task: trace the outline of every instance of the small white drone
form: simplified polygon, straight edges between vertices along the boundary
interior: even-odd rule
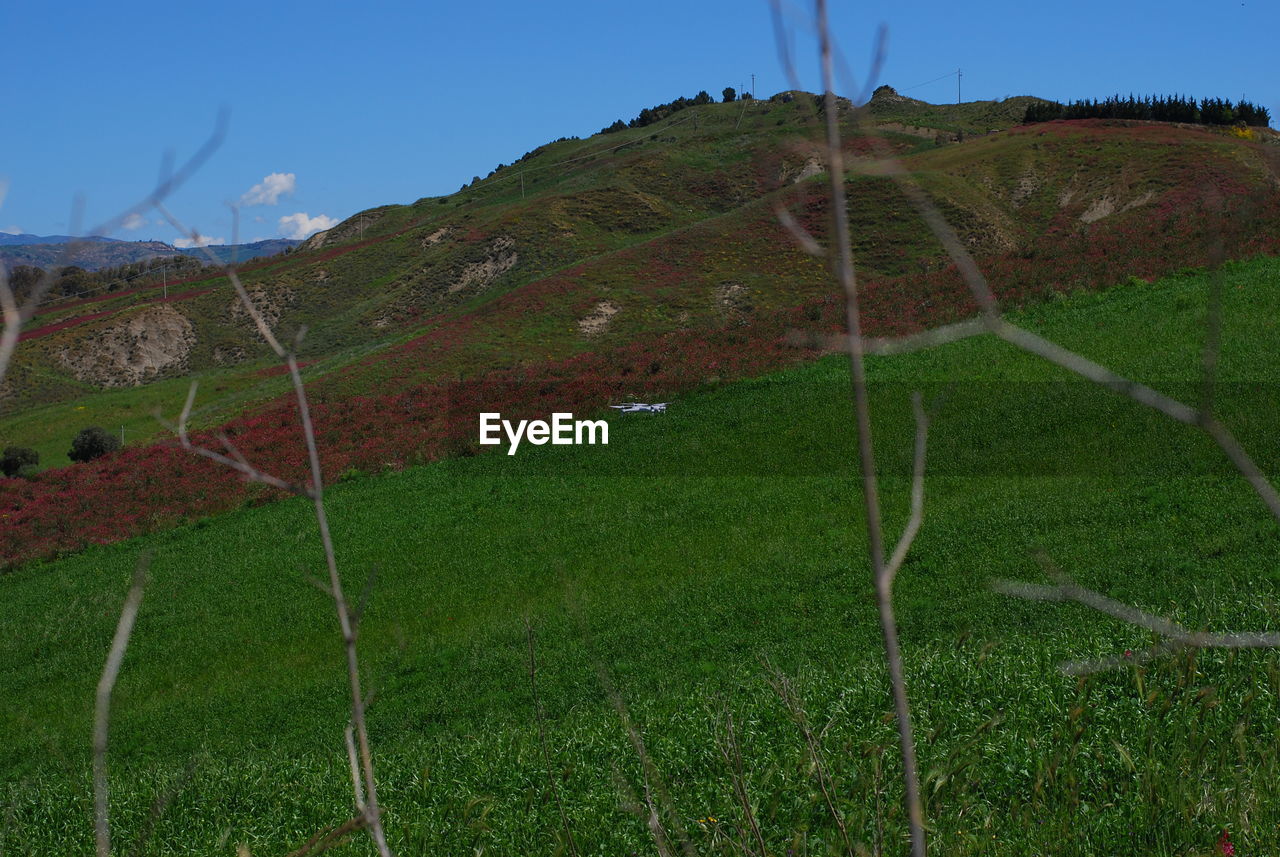
[[[609,407],[616,409],[623,413],[645,412],[660,413],[664,413],[670,403],[666,402],[652,404],[633,402],[629,402],[618,405],[610,405]]]

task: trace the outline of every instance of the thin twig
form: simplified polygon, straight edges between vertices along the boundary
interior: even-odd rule
[[[323,478],[307,399],[295,356],[288,352],[286,360],[295,389],[312,475],[311,494],[329,574],[330,586],[345,646],[351,698],[352,722],[355,730],[364,778],[366,805],[364,816],[381,857],[390,857],[391,853],[382,827],[376,789],[376,783],[365,718],[365,708],[361,687],[355,630],[351,622],[337,567],[335,554],[323,499]],[[247,300],[247,294],[242,294],[242,300]]]
[[[535,653],[535,636],[531,621],[526,616],[525,621],[528,649],[530,686],[546,774],[560,817],[562,828],[566,836],[566,842],[569,854],[577,857],[579,852],[562,798],[554,776],[548,738],[546,732],[545,717],[536,681],[537,664]]]
[[[817,258],[826,258],[826,252],[805,228],[800,225],[786,208],[779,206],[774,209],[776,217],[783,226],[791,235],[804,252]]]
[[[228,264],[222,262],[201,242],[199,232],[189,229],[170,212],[164,205],[157,203],[156,208],[175,229],[191,237],[200,251],[214,264],[219,266],[232,284],[242,304],[246,309],[263,339],[281,359],[285,359],[287,355],[286,351],[275,336],[269,325],[249,296],[235,269]]]
[[[827,132],[827,153],[837,251],[837,275],[846,297],[846,318],[865,511],[867,519],[868,544],[887,665],[889,670],[903,764],[903,778],[913,857],[924,857],[926,848],[922,806],[904,669],[892,604],[892,576],[886,573],[881,517],[870,423],[870,409],[862,348],[861,330],[844,183],[845,175],[839,130],[837,101],[834,93],[832,47],[826,0],[816,0],[817,23],[819,36]]]
[[[289,853],[286,857],[308,857],[322,852],[338,844],[343,837],[364,827],[367,822],[364,815],[358,815],[339,825],[321,831],[314,835],[301,847]]]
[[[644,800],[649,812],[647,825],[661,854],[670,854],[666,844],[669,838],[656,803],[660,801],[675,831],[686,857],[697,857],[685,828],[664,785],[657,768],[647,751],[643,737],[631,718],[624,700],[611,681],[603,664],[597,663],[597,671],[600,682],[619,717],[641,765],[644,790]],[[657,790],[657,801],[653,793]]]
[[[888,356],[919,351],[969,338],[990,332],[987,324],[980,320],[972,319],[905,336],[888,338],[866,337],[862,339],[863,355]],[[788,344],[798,347],[805,348],[847,352],[850,348],[850,340],[847,334],[823,334],[812,330],[792,329],[787,332],[786,337]]]
[[[789,678],[767,660],[763,663],[770,674],[769,683],[797,726],[805,743],[807,752],[813,765],[818,783],[829,812],[838,828],[847,855],[853,855],[853,848],[844,819],[835,802],[835,785],[827,766],[821,744],[810,726],[806,711]]]
[[[927,446],[928,418],[923,405],[923,395],[919,392],[914,392],[912,399],[913,411],[916,423],[912,487],[911,494],[911,508],[908,522],[888,562],[884,573],[890,586],[905,560],[907,554],[922,525],[924,501],[924,478]]]
[[[344,730],[344,741],[346,746],[354,796],[357,810],[363,815],[366,811],[366,806],[362,781],[360,774],[358,756],[354,739],[354,728],[349,722]]]
[[[734,726],[732,712],[726,707],[724,714],[725,729],[723,740],[718,742],[721,754],[729,768],[733,790],[753,838],[758,848],[758,857],[767,857],[768,851],[746,788],[746,777],[741,750]],[[751,853],[744,842],[740,845],[747,854]]]
[[[76,239],[63,245],[58,257],[39,279],[21,305],[11,290],[2,264],[0,267],[0,312],[3,316],[3,326],[0,330],[0,382],[4,377],[20,336],[21,327],[35,315],[42,299],[56,282],[60,272],[88,242],[82,239]],[[190,178],[220,146],[225,135],[228,115],[225,110],[218,114],[213,131],[198,150],[174,173],[164,168],[158,182],[144,198],[90,230],[89,236],[106,235],[114,231],[131,216],[157,206]],[[72,234],[79,232],[79,200],[72,218]]]
[[[98,857],[111,857],[111,843],[108,814],[109,806],[107,767],[107,752],[111,698],[143,595],[151,554],[143,553],[138,560],[131,585],[121,610],[117,626],[96,691],[93,737],[93,767],[95,842]]]
[[[294,485],[255,468],[224,438],[232,457],[193,445],[186,432],[186,423],[194,401],[196,389],[192,384],[178,424],[178,436],[184,447],[192,452],[223,464],[251,479],[309,497],[312,502],[328,572],[328,592],[334,604],[344,645],[351,702],[350,725],[354,733],[361,777],[353,783],[354,796],[380,857],[392,857],[382,825],[365,716],[367,704],[362,692],[357,647],[357,629],[343,591],[323,497],[323,477],[308,400],[295,354],[282,346],[257,308],[231,265],[222,263],[222,268],[264,340],[287,365],[298,409],[311,477],[309,485]],[[161,204],[157,203],[156,208],[174,227],[198,240],[198,233],[188,229]],[[214,263],[219,262],[207,248],[201,248]],[[300,342],[303,334],[300,329],[295,344]]]
[[[981,335],[987,331],[986,325],[976,320],[968,320],[936,328],[916,334],[895,338],[869,338],[864,340],[866,353],[879,356],[887,356],[911,352],[946,344]]]
[[[1145,653],[1141,659],[1146,660],[1177,648],[1264,648],[1280,646],[1280,632],[1241,632],[1213,633],[1192,631],[1169,619],[1146,612],[1110,598],[1080,585],[1058,567],[1042,552],[1036,556],[1054,582],[1053,586],[998,579],[991,583],[994,590],[1003,594],[1030,600],[1075,602],[1135,626],[1143,628],[1165,639],[1165,643]],[[1134,655],[1121,658],[1109,658],[1098,661],[1069,662],[1061,668],[1072,675],[1096,671],[1134,662]]]
[[[1122,376],[1082,356],[1001,318],[999,304],[989,282],[942,213],[877,132],[869,138],[880,156],[884,173],[894,179],[955,265],[978,305],[987,329],[1014,345],[1181,422],[1201,428],[1221,448],[1233,465],[1246,479],[1275,519],[1280,523],[1280,495],[1226,427],[1204,410],[1199,410]],[[1206,343],[1202,358],[1205,373],[1201,393],[1202,405],[1211,404],[1212,386],[1215,380],[1220,334],[1220,310],[1211,306]],[[1214,259],[1221,258],[1215,246]]]
[[[288,492],[310,497],[312,493],[307,486],[289,482],[252,466],[224,435],[218,435],[231,454],[224,455],[213,450],[192,443],[187,431],[187,422],[197,391],[197,382],[193,380],[183,409],[176,425],[158,417],[161,424],[173,429],[183,448],[192,453],[216,462],[242,474],[247,480],[269,485]]]
[[[153,803],[146,822],[138,836],[133,847],[130,851],[130,857],[136,857],[141,854],[143,849],[154,831],[155,826],[162,817],[173,799],[177,796],[190,780],[196,769],[196,763],[194,758],[179,776],[161,793],[157,795]]]

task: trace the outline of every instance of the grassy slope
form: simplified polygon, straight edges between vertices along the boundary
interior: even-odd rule
[[[721,706],[735,711],[750,783],[772,850],[819,855],[836,840],[794,729],[763,681],[760,655],[793,675],[824,741],[853,838],[872,843],[881,805],[888,837],[901,837],[888,706],[857,521],[845,363],[832,357],[811,366],[686,397],[664,418],[614,418],[608,448],[526,448],[339,484],[329,494],[339,558],[355,590],[371,566],[380,569],[363,637],[364,660],[380,691],[371,720],[393,840],[401,853],[553,853],[559,822],[547,788],[527,682],[523,616],[537,626],[541,685],[555,767],[578,841],[596,855],[650,851],[640,820],[621,809],[613,770],[639,790],[638,764],[596,674],[601,668],[624,697],[701,853],[717,853],[738,815],[714,739]],[[928,520],[900,581],[898,601],[938,854],[1208,853],[1223,826],[1247,854],[1279,849],[1276,658],[1203,656],[1194,668],[1178,663],[1076,683],[1053,670],[1059,660],[1143,647],[1145,636],[1078,608],[1010,601],[985,589],[990,577],[1040,578],[1028,550],[1040,545],[1088,585],[1195,626],[1272,629],[1279,625],[1276,526],[1203,439],[983,338],[871,365],[889,533],[902,526],[910,445],[909,390],[920,387],[945,396],[931,433]],[[350,814],[340,736],[345,714],[336,626],[323,598],[301,580],[322,563],[305,504],[290,502],[230,514],[165,534],[29,567],[2,579],[0,760],[13,820],[6,844],[13,853],[91,853],[87,744],[93,686],[134,561],[143,548],[154,550],[153,577],[117,693],[112,762],[116,835],[126,843],[143,825],[153,794],[195,759],[195,774],[160,824],[149,853],[226,850],[243,841],[257,853],[281,853]],[[1207,278],[1185,277],[1047,303],[1024,316],[1036,328],[1161,388],[1192,395]],[[1280,413],[1266,390],[1280,378],[1274,260],[1229,267],[1221,396],[1227,421],[1270,473],[1280,465],[1267,440]]]

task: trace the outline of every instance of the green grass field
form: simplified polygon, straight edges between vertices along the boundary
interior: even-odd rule
[[[897,750],[860,520],[847,365],[839,355],[793,371],[701,391],[675,402],[666,416],[612,415],[609,447],[527,447],[336,484],[327,495],[339,562],[353,598],[377,568],[360,644],[368,682],[377,689],[369,718],[389,836],[398,854],[567,854],[553,782],[582,854],[656,853],[635,802],[644,792],[640,762],[605,686],[614,686],[651,755],[679,823],[697,854],[737,854],[743,818],[720,747],[731,712],[749,793],[771,854],[845,853],[800,731],[770,686],[762,658],[791,678],[819,737],[838,812],[858,853],[906,853]],[[1280,660],[1274,652],[1201,652],[1078,681],[1057,671],[1059,662],[1146,647],[1149,635],[1076,606],[1021,602],[991,592],[991,579],[1044,580],[1031,552],[1041,548],[1085,585],[1198,629],[1280,629],[1280,539],[1264,507],[1206,439],[985,337],[869,364],[889,539],[905,522],[912,436],[910,392],[922,388],[933,406],[925,526],[898,581],[897,606],[916,725],[932,854],[1210,854],[1225,828],[1241,854],[1280,853]],[[172,531],[0,576],[0,746],[2,846],[4,854],[92,854],[90,749],[93,691],[136,560],[151,552],[151,579],[115,695],[110,762],[114,835],[124,854],[145,831],[154,798],[179,785],[141,854],[283,854],[353,814],[342,736],[348,710],[340,639],[331,604],[305,580],[324,566],[308,505],[296,501],[245,509]],[[1190,275],[1063,298],[1023,312],[1018,320],[1125,373],[1195,401],[1208,275]],[[1225,342],[1218,396],[1224,419],[1268,474],[1277,472],[1279,264],[1267,259],[1228,265],[1223,276]],[[552,766],[545,765],[529,677],[525,619],[536,629],[539,691]],[[374,853],[360,836],[333,854]]]

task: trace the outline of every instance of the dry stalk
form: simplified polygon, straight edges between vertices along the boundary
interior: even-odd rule
[[[111,698],[143,595],[151,556],[144,552],[137,563],[131,585],[122,608],[109,652],[96,691],[93,737],[93,773],[95,840],[97,857],[111,857],[111,841],[108,815],[109,809],[107,758]]]
[[[903,765],[903,777],[913,857],[923,857],[926,851],[923,816],[908,697],[892,602],[892,588],[896,566],[886,563],[865,370],[857,287],[853,264],[844,181],[845,174],[839,129],[838,104],[834,91],[833,54],[826,0],[816,0],[816,21],[820,47],[826,128],[826,145],[836,244],[836,274],[846,298],[846,319],[856,424],[868,537],[868,549],[887,664],[889,671]],[[913,496],[913,523],[898,545],[904,558],[919,525]],[[882,59],[884,38],[882,29],[877,57]],[[918,431],[917,452],[923,442]],[[923,456],[918,454],[921,473]],[[917,399],[918,414],[923,414]]]
[[[0,314],[3,318],[3,326],[0,330],[0,382],[4,377],[20,337],[21,327],[34,316],[42,300],[57,280],[59,270],[71,262],[85,244],[84,239],[66,242],[55,261],[38,280],[25,300],[20,305],[10,287],[4,265],[0,263]],[[148,194],[135,204],[89,230],[89,236],[102,236],[113,232],[131,216],[158,206],[171,194],[189,179],[220,146],[226,133],[227,117],[225,111],[219,113],[213,131],[197,151],[175,173],[166,168],[162,170],[161,178]],[[79,231],[81,201],[76,200],[71,220],[73,234]]]
[[[644,803],[648,811],[646,823],[661,856],[668,857],[671,853],[669,843],[670,837],[664,826],[658,804],[660,803],[675,830],[676,837],[686,857],[696,857],[696,851],[667,791],[657,768],[647,751],[642,735],[632,720],[624,700],[613,684],[603,664],[598,662],[597,669],[599,680],[619,717],[641,764],[644,790]]]
[[[814,732],[809,722],[806,711],[789,678],[766,660],[765,667],[770,674],[768,681],[799,730],[804,741],[828,810],[838,828],[844,847],[844,853],[851,856],[854,852],[845,821],[835,802],[836,787],[827,766],[819,737]]]
[[[366,826],[366,816],[362,813],[341,824],[316,833],[305,843],[297,849],[289,853],[286,857],[309,857],[323,852],[334,846],[339,844],[350,834]]]
[[[193,758],[184,770],[165,791],[157,795],[148,814],[148,818],[133,847],[129,853],[131,857],[138,857],[153,833],[155,826],[163,815],[172,801],[190,780],[196,769],[196,762]]]
[[[767,857],[768,852],[746,786],[746,778],[741,750],[734,725],[732,713],[726,706],[724,713],[724,731],[723,738],[717,742],[721,755],[729,769],[734,793],[756,846],[759,857]],[[738,844],[747,855],[752,853],[744,841]]]
[[[193,444],[185,429],[194,401],[197,386],[193,382],[175,430],[183,447],[193,453],[224,464],[249,479],[303,495],[311,499],[324,553],[328,575],[327,593],[333,600],[344,645],[351,702],[351,724],[359,757],[361,777],[353,781],[353,796],[381,857],[392,857],[383,829],[377,796],[375,775],[365,718],[366,700],[362,694],[357,647],[359,613],[363,611],[364,597],[355,619],[343,592],[323,496],[323,478],[308,401],[295,354],[282,345],[251,299],[233,267],[221,264],[207,248],[202,248],[212,263],[220,265],[264,340],[288,368],[298,409],[309,463],[310,484],[300,485],[287,482],[252,466],[226,438],[222,440],[229,454],[223,454]],[[188,229],[158,202],[155,207],[176,229],[189,235],[198,242],[198,234]],[[300,330],[295,343],[300,342],[304,333]]]
[[[1199,407],[1191,406],[1126,377],[1005,319],[989,283],[941,212],[877,134],[870,137],[877,147],[887,174],[895,179],[956,266],[982,312],[979,319],[940,329],[936,341],[930,341],[932,332],[897,341],[903,346],[892,350],[909,350],[917,343],[931,345],[975,334],[974,323],[1014,346],[1179,422],[1199,428],[1216,443],[1239,474],[1247,481],[1275,519],[1280,523],[1280,494],[1232,434],[1214,415],[1214,396],[1221,343],[1222,287],[1219,266],[1226,254],[1220,234],[1211,249],[1210,290],[1205,339],[1201,355],[1201,385]],[[1249,633],[1214,635],[1191,633],[1162,618],[1149,615],[1077,586],[1068,579],[1055,588],[1029,588],[1026,584],[996,582],[998,590],[1023,597],[1046,598],[1052,589],[1054,600],[1074,600],[1166,637],[1168,641],[1137,655],[1143,661],[1180,647],[1221,646],[1274,646],[1280,643],[1275,635]],[[1088,673],[1132,662],[1132,658],[1064,663],[1063,668],[1074,674]],[[851,338],[847,345],[857,347]]]
[[[1066,662],[1060,668],[1068,674],[1084,675],[1148,660],[1181,648],[1261,648],[1280,647],[1280,632],[1240,632],[1214,633],[1192,631],[1166,618],[1154,615],[1117,601],[1080,585],[1064,572],[1045,553],[1038,553],[1037,558],[1055,585],[1049,586],[1000,579],[993,582],[992,586],[997,592],[1030,600],[1075,602],[1133,625],[1150,631],[1165,640],[1145,651],[1095,660]]]
[[[1191,406],[1130,379],[1005,319],[988,281],[945,217],[872,127],[870,138],[878,153],[877,171],[894,179],[957,268],[979,308],[979,318],[900,339],[864,340],[859,332],[856,286],[852,270],[844,192],[844,168],[839,145],[837,106],[832,84],[832,52],[825,0],[816,0],[816,29],[821,49],[829,174],[838,251],[837,274],[846,295],[848,335],[844,337],[815,337],[793,332],[790,340],[802,346],[845,349],[850,355],[871,556],[899,726],[912,831],[912,854],[923,855],[924,847],[909,718],[892,616],[891,581],[902,559],[884,564],[876,491],[873,452],[868,427],[863,354],[900,354],[989,332],[1020,349],[1188,425],[1199,427],[1215,442],[1279,522],[1280,495],[1228,429],[1213,414],[1214,390],[1221,338],[1221,284],[1217,266],[1224,254],[1220,241],[1214,248],[1210,301],[1202,359],[1202,381],[1199,407]],[[1139,655],[1143,660],[1179,646],[1224,645],[1275,645],[1274,635],[1254,634],[1207,635],[1194,633],[1069,583],[1050,588],[1005,583],[1002,590],[1027,597],[1075,600],[1166,636],[1169,641]],[[779,55],[795,88],[799,88],[781,20],[781,0],[772,0]],[[788,215],[779,218],[805,252],[818,256],[817,243]],[[899,546],[904,554],[918,528],[918,487],[913,484],[912,519]],[[1116,665],[1115,659],[1064,665],[1072,671],[1085,672]],[[917,482],[922,461],[921,437],[925,426],[917,409]],[[883,33],[878,43],[877,66],[883,55]],[[862,110],[855,117],[862,124]]]
[[[535,652],[535,637],[532,624],[526,616],[525,622],[528,648],[530,686],[547,779],[559,812],[562,828],[565,834],[568,851],[571,857],[577,857],[579,852],[558,786],[555,781],[548,739],[545,726],[545,716],[537,686],[536,675],[537,668]]]

